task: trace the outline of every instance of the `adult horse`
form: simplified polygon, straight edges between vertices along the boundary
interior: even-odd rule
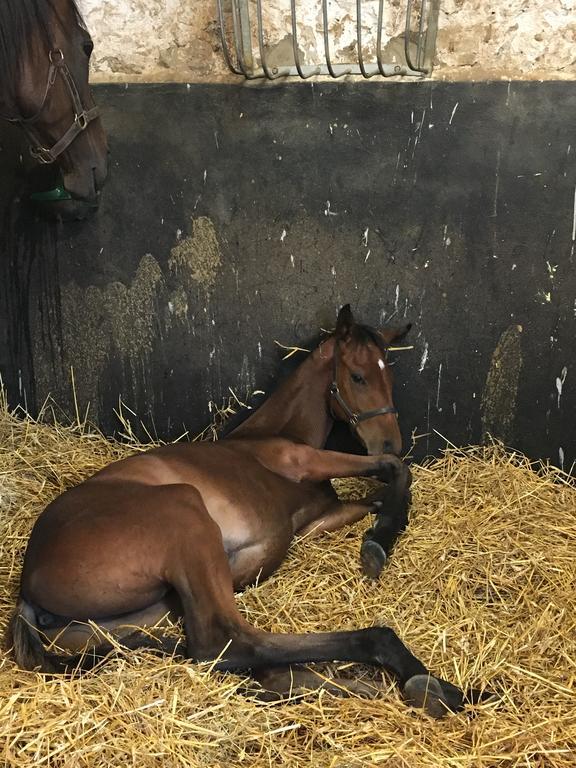
[[[407,700],[436,716],[461,708],[465,697],[458,688],[432,675],[404,645],[392,629],[382,627],[318,634],[273,634],[254,628],[239,614],[233,591],[273,573],[284,559],[294,535],[314,535],[339,528],[375,511],[378,518],[362,549],[368,569],[381,564],[405,523],[411,474],[398,457],[402,443],[392,396],[392,375],[386,359],[388,347],[408,329],[375,329],[355,322],[348,304],[339,313],[335,332],[318,346],[259,409],[227,437],[214,443],[171,444],[113,463],[51,503],[37,520],[27,548],[18,603],[9,634],[17,663],[26,668],[56,671],[79,661],[43,647],[42,636],[73,654],[93,645],[96,659],[107,650],[99,628],[116,634],[127,647],[150,646],[151,637],[134,629],[150,627],[168,613],[184,617],[187,657],[197,660],[215,660],[217,670],[249,669],[256,676],[264,670],[301,663],[340,660],[382,666],[397,677]],[[383,489],[357,502],[339,502],[329,482],[332,477],[371,475],[388,480]],[[334,418],[347,421],[367,448],[368,455],[354,455],[322,450]],[[306,679],[306,672],[266,674],[263,685],[282,694]],[[157,642],[166,651],[175,646],[166,638]],[[351,682],[339,681],[337,686],[357,690]]]
[[[46,210],[61,218],[83,218],[98,207],[99,193],[106,179],[108,154],[106,136],[88,86],[89,60],[93,45],[74,0],[1,0],[0,9],[0,117],[23,128],[30,142],[32,155],[40,163],[57,165],[61,175],[55,189],[37,195]]]

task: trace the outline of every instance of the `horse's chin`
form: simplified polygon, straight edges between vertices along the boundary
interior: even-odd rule
[[[396,456],[400,456],[402,447],[401,442],[393,439],[381,439],[383,438],[369,440],[365,440],[357,433],[358,438],[365,449],[368,455],[374,455],[391,454]]]
[[[77,221],[84,220],[92,216],[97,212],[99,205],[99,199],[89,200],[83,200],[71,198],[64,200],[60,200],[38,201],[36,204],[42,215],[49,219],[65,221]]]

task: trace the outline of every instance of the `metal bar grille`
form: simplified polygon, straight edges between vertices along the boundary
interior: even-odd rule
[[[404,8],[393,7],[392,0],[286,0],[285,14],[279,13],[279,0],[275,4],[277,18],[274,24],[271,20],[273,13],[270,0],[217,0],[223,56],[232,71],[249,79],[264,78],[271,80],[295,76],[304,79],[317,75],[327,75],[335,79],[352,73],[368,79],[375,76],[389,77],[395,75],[419,77],[431,74],[435,52],[440,0],[403,0]],[[336,27],[343,28],[337,13],[352,7],[353,19],[348,13],[342,14],[348,22],[348,34],[355,33],[355,37],[345,48],[345,52],[337,51]],[[312,23],[301,18],[303,10],[317,10],[317,16]],[[281,60],[272,56],[281,43],[285,43]],[[278,18],[291,19],[285,30],[278,22]],[[309,50],[303,51],[301,44],[303,29]],[[396,19],[396,30],[391,25],[392,14]],[[315,41],[316,47],[310,45],[310,39]],[[399,17],[403,23],[398,29]]]

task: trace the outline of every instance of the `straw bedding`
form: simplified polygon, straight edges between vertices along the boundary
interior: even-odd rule
[[[297,542],[277,575],[237,597],[241,609],[255,624],[273,631],[313,631],[354,628],[377,623],[390,624],[433,671],[460,685],[487,686],[501,694],[499,703],[487,703],[467,713],[435,721],[403,704],[393,683],[372,670],[346,669],[342,674],[361,674],[386,683],[380,699],[336,698],[325,692],[310,693],[291,704],[262,705],[239,695],[240,676],[210,673],[210,668],[140,653],[116,657],[101,670],[78,679],[51,679],[16,669],[9,657],[0,655],[0,759],[5,766],[52,766],[66,768],[113,766],[302,766],[365,766],[383,764],[390,768],[533,766],[576,766],[576,560],[574,556],[576,486],[556,469],[532,466],[522,457],[494,447],[447,451],[444,457],[414,469],[414,499],[410,525],[378,583],[368,583],[359,576],[359,540],[367,522],[318,539]],[[108,462],[139,448],[110,442],[90,430],[47,426],[0,409],[0,631],[5,625],[14,602],[23,551],[32,522],[51,498]],[[342,495],[362,494],[362,480],[340,482]],[[322,668],[322,675],[336,671],[338,664]]]

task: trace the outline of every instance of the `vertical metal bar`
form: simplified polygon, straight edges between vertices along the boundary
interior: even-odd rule
[[[262,0],[256,0],[258,34],[259,54],[260,52],[261,65],[266,77],[271,80],[274,79],[274,73],[269,69],[266,58],[263,29],[262,4]]]
[[[326,64],[330,75],[335,79],[351,73],[352,70],[350,68],[343,70],[339,75],[334,68],[331,59],[329,39],[329,26],[328,15],[327,0],[322,0],[323,16],[323,29],[324,47]]]
[[[293,53],[294,57],[295,65],[299,74],[302,79],[306,79],[301,67],[299,52],[298,50],[297,37],[296,8],[296,0],[291,0],[291,14],[292,26],[293,48]]]
[[[243,75],[248,78],[249,74],[246,65],[244,61],[243,52],[241,48],[241,38],[239,14],[237,3],[237,0],[231,0],[232,8],[233,34],[236,57],[238,62],[238,65]]]
[[[378,23],[377,35],[376,50],[378,70],[382,76],[385,76],[382,60],[382,38],[383,16],[383,10],[384,0],[379,0]]]
[[[217,4],[220,32],[220,36],[223,54],[226,62],[230,70],[237,74],[243,74],[241,69],[236,66],[233,61],[232,58],[226,35],[226,30],[225,17],[223,7],[223,0],[217,0]]]
[[[311,70],[309,74],[304,73],[300,60],[300,56],[298,48],[298,34],[297,29],[296,6],[296,0],[291,0],[292,38],[293,36],[293,52],[295,65],[299,75],[302,79],[306,79],[310,77],[321,73],[321,66]]]
[[[252,41],[249,11],[248,0],[237,0],[239,8],[239,19],[243,54],[245,63],[247,68],[253,75],[254,67],[252,45]]]
[[[356,4],[357,18],[357,50],[359,67],[363,77],[367,79],[369,76],[365,68],[362,50],[362,41],[361,20],[362,4],[362,0],[357,0]]]
[[[405,31],[404,48],[406,61],[410,69],[417,70],[412,61],[410,50],[410,42],[411,22],[412,4],[412,0],[407,0],[407,9]]]
[[[332,66],[330,51],[328,31],[328,17],[327,0],[322,0],[323,22],[323,28],[324,48],[326,64],[331,77],[336,78],[337,76]]]
[[[430,6],[428,22],[425,41],[424,70],[427,74],[431,74],[433,68],[438,28],[438,21],[440,5],[441,0],[430,0]]]
[[[421,11],[418,35],[417,52],[417,61],[418,69],[423,70],[423,58],[425,38],[424,35],[424,23],[426,12],[426,0],[421,0]]]
[[[405,34],[405,54],[407,63],[411,70],[427,74],[430,70],[421,64],[421,59],[423,47],[422,42],[424,39],[424,47],[427,55],[429,49],[427,44],[430,27],[430,20],[426,26],[426,34],[424,37],[424,31],[426,4],[426,0],[422,0],[421,7],[421,14],[419,24],[418,38],[416,56],[416,64],[413,63],[410,51],[410,34],[412,26],[412,21],[411,17],[413,0],[408,0],[407,5],[407,10]],[[434,32],[434,42],[436,37],[437,25]]]

